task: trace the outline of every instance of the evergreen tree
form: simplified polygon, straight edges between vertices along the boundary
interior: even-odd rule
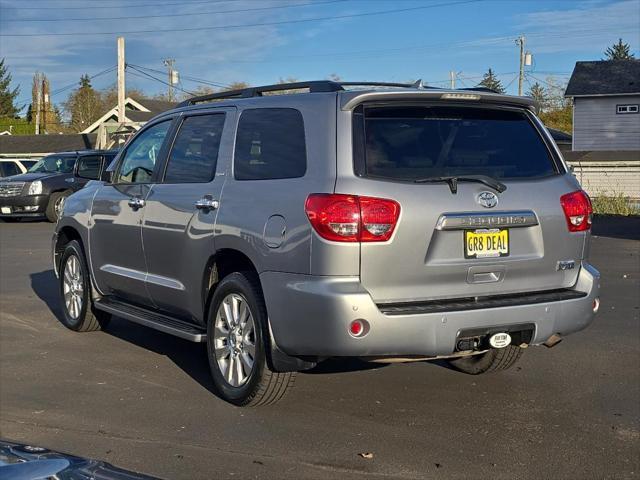
[[[548,101],[548,96],[546,91],[540,83],[536,82],[530,87],[530,89],[527,95],[533,98],[536,102],[536,114],[538,115],[544,110],[547,105]]]
[[[93,88],[88,75],[83,75],[80,80],[80,87],[72,92],[63,106],[70,116],[72,129],[79,132],[88,127],[104,113],[102,99],[100,93]]]
[[[605,50],[605,54],[606,58],[603,60],[628,60],[636,58],[630,51],[630,47],[628,43],[623,43],[621,37],[618,42]]]
[[[502,94],[506,92],[501,82],[498,78],[494,73],[490,67],[488,72],[484,74],[482,81],[476,86],[488,88]]]
[[[19,86],[11,90],[10,85],[12,78],[11,74],[8,72],[8,68],[4,62],[4,57],[0,61],[0,117],[9,117],[13,118],[17,116],[22,107],[15,106],[14,102],[20,91]]]

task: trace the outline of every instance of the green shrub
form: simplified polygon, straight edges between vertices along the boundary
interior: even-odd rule
[[[626,216],[633,215],[640,215],[640,202],[635,202],[621,193],[614,193],[613,195],[596,197],[592,199],[593,208],[595,214],[610,215],[622,215]]]

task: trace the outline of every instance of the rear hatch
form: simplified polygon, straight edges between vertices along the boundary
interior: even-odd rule
[[[513,106],[483,105],[473,102],[388,102],[361,104],[353,111],[353,175],[338,177],[336,192],[396,200],[400,205],[400,215],[391,238],[385,242],[361,242],[361,282],[377,303],[419,301],[561,289],[575,285],[585,243],[586,231],[570,232],[560,198],[579,189],[577,181],[566,169],[542,127],[527,109]],[[489,186],[477,179],[489,181]]]

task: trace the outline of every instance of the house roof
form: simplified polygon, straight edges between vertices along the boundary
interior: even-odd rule
[[[176,103],[161,100],[145,99],[135,100],[128,96],[125,100],[125,118],[127,122],[138,122],[143,123],[149,120],[158,114],[173,108],[178,104]],[[109,110],[92,124],[80,133],[91,133],[97,130],[101,124],[110,121],[117,121],[118,108],[116,104],[114,107]]]
[[[69,151],[92,149],[96,142],[97,135],[93,134],[65,134],[63,135],[53,134],[47,135],[12,135],[0,136],[0,152],[3,154],[45,154],[58,152]]]
[[[565,95],[569,97],[586,96],[640,94],[640,60],[613,60],[609,61],[585,61],[577,62],[574,69],[566,90]]]

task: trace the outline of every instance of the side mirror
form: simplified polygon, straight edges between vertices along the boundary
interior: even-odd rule
[[[100,180],[101,180],[106,183],[112,183],[113,177],[113,172],[114,171],[105,169],[102,173],[101,176]]]

